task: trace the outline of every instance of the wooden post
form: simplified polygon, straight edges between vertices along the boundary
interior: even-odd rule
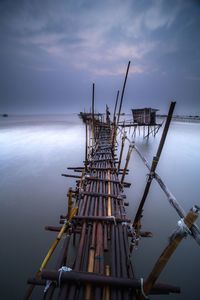
[[[117,97],[116,98],[114,110],[113,117],[113,122],[115,125],[116,121],[116,111],[118,102],[119,94],[119,89],[117,92]]]
[[[111,143],[112,141],[112,147],[114,151],[114,149],[116,138],[117,132],[116,117],[116,111],[118,102],[119,94],[119,90],[118,90],[116,99],[115,104],[114,112],[113,116],[113,120],[112,133],[112,139]]]
[[[108,196],[108,206],[107,215],[110,216],[112,215],[111,202],[111,198],[112,197]],[[111,179],[110,175],[110,171],[108,169],[108,181],[109,179],[108,184],[108,195],[112,194],[111,193],[111,188],[110,177]]]
[[[180,228],[172,235],[172,237],[168,245],[164,250],[161,255],[158,259],[156,263],[144,284],[144,291],[145,295],[149,295],[154,285],[170,258],[184,237],[185,235],[184,229]],[[193,224],[196,220],[198,217],[200,208],[196,206],[194,206],[189,212],[183,220],[183,226],[186,226],[186,231],[191,228]],[[144,295],[141,295],[141,300],[145,299]]]
[[[128,74],[130,65],[130,61],[129,60],[127,68],[124,82],[121,96],[119,109],[118,113],[117,122],[116,121],[117,127],[119,122],[121,111],[122,105],[124,93],[127,79]]]
[[[106,286],[103,291],[103,300],[109,300],[110,298],[110,288],[107,286]],[[109,265],[106,265],[105,268],[105,272],[106,276],[110,276],[110,269]]]
[[[94,122],[95,124],[94,115],[94,95],[95,89],[95,85],[93,82],[92,93],[92,134],[93,132],[92,137],[92,145],[94,145],[94,141],[95,142],[94,140],[95,132],[95,126]]]
[[[132,142],[129,146],[128,152],[127,154],[126,161],[122,176],[121,180],[121,184],[123,184],[126,173],[128,166],[132,151],[134,147],[134,145]]]
[[[67,217],[69,220],[69,216],[70,217],[73,205],[72,194],[73,196],[72,188],[69,188],[68,195],[67,193],[68,199],[68,212]]]
[[[121,164],[122,157],[125,143],[126,136],[126,132],[124,132],[124,134],[122,138],[121,148],[120,153],[118,167],[118,172],[119,172]]]
[[[154,176],[157,165],[160,158],[160,157],[164,144],[168,131],[169,127],[172,117],[174,109],[176,102],[171,102],[167,118],[163,132],[158,149],[156,154],[157,155],[153,157],[153,159],[151,167],[150,172],[146,186],[144,191],[143,196],[136,214],[133,225],[137,230],[138,231],[139,231],[141,215],[142,215],[143,207],[149,191],[153,177]]]

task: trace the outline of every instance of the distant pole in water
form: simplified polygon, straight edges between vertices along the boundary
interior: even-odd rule
[[[133,225],[137,230],[139,230],[140,224],[140,220],[142,216],[143,207],[149,191],[153,177],[154,177],[155,171],[157,167],[160,157],[164,144],[168,131],[169,127],[172,117],[176,102],[171,102],[171,103],[168,114],[164,129],[162,135],[159,146],[157,151],[156,156],[153,157],[153,159],[148,180],[146,184],[144,192],[137,212],[135,218]]]
[[[118,114],[117,123],[116,123],[118,127],[118,125],[119,121],[121,112],[122,105],[124,93],[127,79],[130,65],[131,62],[129,60],[127,68],[124,82],[122,91],[121,96],[119,109]]]

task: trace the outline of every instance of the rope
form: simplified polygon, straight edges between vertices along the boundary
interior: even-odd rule
[[[46,283],[46,285],[44,289],[44,293],[46,293],[50,286],[52,282],[51,280],[47,280]]]
[[[95,255],[95,259],[98,260],[104,260],[104,256],[97,255],[96,257]]]
[[[67,272],[72,271],[72,269],[66,266],[62,266],[58,271],[59,273],[58,284],[59,288],[61,285],[61,280],[62,274],[63,272]]]
[[[114,216],[110,216],[111,219],[112,217],[114,224],[115,226],[116,224],[116,217]]]
[[[151,172],[146,175],[147,177],[147,182],[151,182],[154,177],[155,179],[155,172]]]
[[[178,227],[179,228],[175,230],[169,238],[169,241],[172,242],[177,236],[178,235],[186,238],[188,234],[192,235],[192,232],[191,231],[185,223],[183,218],[181,219],[177,222]]]
[[[183,218],[181,219],[177,222],[177,223],[180,230],[180,233],[184,235],[191,234],[191,232],[187,225],[185,223]]]
[[[145,299],[149,299],[149,297],[145,294],[143,286],[143,278],[141,278],[141,292],[143,296]]]
[[[122,222],[121,225],[123,226],[127,226],[130,225],[126,222]]]

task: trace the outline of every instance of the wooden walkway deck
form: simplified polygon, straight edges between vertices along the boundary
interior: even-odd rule
[[[68,214],[60,217],[60,226],[46,226],[46,229],[58,233],[34,278],[28,279],[28,287],[23,299],[28,300],[31,296],[35,286],[40,285],[45,287],[41,294],[41,299],[46,300],[56,299],[63,300],[72,300],[76,299],[85,300],[132,300],[136,299],[141,300],[147,299],[150,294],[159,294],[180,293],[180,288],[170,285],[157,283],[158,278],[175,250],[185,236],[189,233],[200,246],[200,230],[195,222],[200,210],[195,204],[187,214],[170,191],[156,171],[158,163],[165,141],[175,106],[175,101],[171,103],[157,152],[150,165],[146,159],[135,145],[123,134],[120,153],[118,162],[115,152],[116,148],[116,138],[118,130],[123,98],[130,62],[129,61],[126,73],[117,118],[116,113],[119,91],[117,93],[112,124],[110,120],[110,115],[107,105],[105,122],[103,114],[94,114],[94,83],[92,93],[92,113],[81,113],[80,115],[86,126],[86,141],[84,166],[67,168],[76,172],[76,174],[61,174],[66,177],[76,178],[76,187],[74,191],[71,187],[68,192]],[[170,204],[176,211],[181,219],[178,223],[178,227],[171,236],[167,245],[156,262],[151,272],[144,282],[142,278],[137,278],[134,272],[131,255],[135,244],[140,237],[152,236],[150,232],[141,232],[141,221],[143,214],[144,206],[151,184],[155,178],[167,197]],[[127,205],[124,193],[124,187],[130,187],[129,183],[123,182],[128,171],[128,164],[133,147],[149,171],[148,178],[135,218],[132,222],[127,219],[125,207]],[[61,246],[57,262],[53,270],[46,269],[48,263],[60,241]],[[122,155],[126,138],[130,143],[124,169],[120,169]]]
[[[29,286],[24,299],[29,299],[35,285],[41,285],[45,286],[45,291],[42,295],[42,299],[78,299],[112,300],[117,299],[142,299],[141,288],[141,280],[135,277],[131,256],[135,236],[135,232],[126,214],[125,206],[127,205],[124,193],[124,187],[129,187],[130,184],[121,181],[121,175],[122,170],[118,170],[119,164],[117,160],[113,143],[113,133],[109,118],[107,118],[107,123],[96,119],[93,126],[91,119],[86,126],[86,137],[90,145],[86,145],[86,153],[89,148],[84,167],[74,167],[68,168],[81,175],[71,175],[63,174],[63,176],[77,178],[75,190],[69,189],[68,196],[68,215],[61,216],[60,223],[64,225],[59,227],[47,226],[46,229],[59,232],[57,237],[52,245],[39,270],[36,274],[34,278],[28,280]],[[47,264],[57,245],[63,236],[65,237],[56,266],[53,270],[49,270],[45,269]],[[179,288],[159,283],[154,285],[151,294],[167,294],[171,292],[179,292]],[[124,176],[128,169],[124,169]]]

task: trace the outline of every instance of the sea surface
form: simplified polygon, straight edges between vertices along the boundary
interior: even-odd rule
[[[63,172],[71,173],[65,169],[70,166],[82,166],[84,158],[85,140],[85,128],[78,116],[74,115],[28,116],[10,116],[6,118],[0,118],[0,228],[1,234],[0,259],[1,273],[0,288],[2,300],[15,300],[22,299],[26,286],[27,277],[33,277],[40,265],[51,243],[55,237],[55,233],[44,231],[45,225],[58,225],[60,214],[66,213],[66,196],[68,188],[75,185],[75,180],[68,178],[60,177]],[[182,206],[187,211],[195,204],[200,205],[200,123],[172,122],[158,166],[157,171]],[[179,218],[157,183],[153,181],[144,209],[142,224],[142,229],[153,233],[153,238],[142,238],[138,247],[134,250],[132,259],[134,264],[136,276],[146,278],[151,270],[156,260],[168,242],[168,238],[176,227]],[[199,300],[200,268],[200,248],[191,237],[187,237],[182,242],[170,260],[158,281],[181,286],[181,295],[159,296],[150,297],[154,299],[185,300]],[[133,151],[129,166],[130,171],[125,181],[132,182],[131,188],[124,191],[130,204],[127,208],[128,216],[133,219],[145,186],[148,171],[136,153]],[[135,143],[150,163],[156,152],[162,131],[162,127],[155,138],[144,139],[137,131]],[[39,299],[37,291],[41,289],[37,287],[32,299]],[[128,145],[127,142],[124,153],[123,166]],[[132,132],[128,133],[131,138]],[[196,224],[200,224],[199,219]]]

